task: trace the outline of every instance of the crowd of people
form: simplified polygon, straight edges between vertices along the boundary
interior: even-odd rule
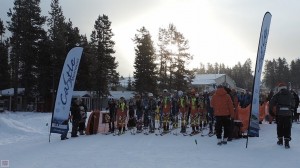
[[[241,126],[241,122],[239,116],[238,108],[246,108],[251,104],[252,96],[250,91],[238,92],[234,89],[219,85],[214,91],[208,92],[197,92],[194,88],[187,92],[177,91],[176,90],[171,92],[166,89],[163,90],[162,94],[156,97],[151,92],[143,95],[138,94],[128,100],[123,97],[116,99],[110,98],[106,109],[109,111],[109,133],[113,133],[119,135],[124,134],[128,129],[132,134],[141,133],[148,134],[155,133],[156,129],[161,134],[165,134],[177,130],[184,135],[194,135],[207,130],[207,135],[211,136],[216,135],[218,145],[226,144],[234,138],[241,138],[242,132],[237,128]],[[271,91],[268,95],[261,94],[260,99],[260,104],[269,104],[269,109],[260,121],[267,120],[270,124],[274,121],[277,123],[278,145],[282,145],[284,139],[286,148],[289,148],[289,142],[291,139],[291,128],[292,121],[299,121],[299,115],[297,111],[299,100],[298,94],[294,91],[287,89],[286,85],[281,84],[275,93]],[[75,100],[71,107],[72,130],[71,137],[78,137],[77,133],[83,134],[85,125],[86,115],[86,106]]]
[[[189,92],[185,93],[178,91],[169,92],[165,89],[161,95],[154,99],[152,92],[147,95],[136,95],[135,97],[128,100],[128,117],[126,116],[128,123],[126,124],[128,129],[136,128],[137,129],[136,133],[146,132],[149,133],[154,133],[155,129],[159,129],[164,133],[179,129],[181,133],[186,134],[187,132],[187,128],[191,128],[190,134],[196,134],[200,132],[204,129],[209,129],[209,135],[217,134],[218,144],[225,144],[233,138],[239,138],[242,132],[236,133],[236,126],[241,126],[239,119],[237,108],[243,108],[248,107],[251,103],[251,93],[248,91],[239,93],[234,90],[220,85],[215,91],[200,93],[193,89]],[[117,134],[123,134],[125,129],[123,125],[118,124],[120,120],[118,109],[118,100],[111,98],[108,103],[108,108],[110,116],[109,132],[115,133],[114,124],[117,120]],[[267,96],[262,95],[263,99],[261,100],[266,101]]]

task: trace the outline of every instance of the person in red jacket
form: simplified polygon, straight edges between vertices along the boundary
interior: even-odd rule
[[[230,122],[232,117],[233,119],[234,115],[234,109],[232,100],[229,94],[227,94],[227,93],[223,86],[218,86],[218,87],[215,93],[212,97],[211,102],[211,106],[214,110],[214,113],[216,121],[215,127],[217,139],[218,139],[218,145],[227,144],[227,139],[229,135],[230,131]],[[224,130],[223,140],[222,138],[223,128]]]

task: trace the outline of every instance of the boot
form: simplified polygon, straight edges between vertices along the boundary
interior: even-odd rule
[[[222,139],[218,139],[218,141],[217,145],[222,145]]]
[[[227,138],[224,138],[222,142],[222,144],[227,144]]]
[[[288,139],[285,139],[285,148],[288,149],[290,148],[289,141]]]
[[[279,137],[277,143],[278,145],[282,146],[283,144],[283,138],[281,137]]]

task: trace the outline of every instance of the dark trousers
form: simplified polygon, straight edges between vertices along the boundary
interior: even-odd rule
[[[149,119],[149,110],[145,110],[144,113],[144,121],[143,119],[144,123],[144,127],[148,127],[149,125],[150,120]]]
[[[72,129],[71,136],[73,136],[77,135],[79,123],[79,120],[73,120],[72,123]]]
[[[150,131],[154,131],[155,129],[155,111],[150,111],[149,114],[149,125],[150,123],[149,127]]]
[[[109,130],[110,132],[114,132],[115,128],[115,115],[117,115],[113,112],[110,112],[109,116],[110,116],[109,126]]]
[[[223,138],[228,138],[230,131],[230,117],[228,116],[217,116],[215,117],[216,121],[215,127],[216,133],[216,135],[218,139],[222,139],[222,136],[223,130],[224,128],[224,133]]]
[[[294,118],[293,116],[294,121],[299,121],[299,113],[297,113],[297,108],[294,108]]]
[[[292,121],[292,117],[290,116],[276,116],[277,128],[277,134],[278,138],[284,138],[286,140],[291,140],[291,131]]]
[[[79,121],[79,126],[78,131],[80,131],[80,132],[85,130],[85,122],[81,121],[80,123]]]

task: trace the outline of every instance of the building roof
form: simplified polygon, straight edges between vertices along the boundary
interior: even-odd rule
[[[111,98],[118,99],[121,97],[124,97],[125,99],[129,99],[134,96],[134,93],[136,92],[130,91],[110,91],[110,95],[112,96],[108,96]],[[92,97],[92,95],[90,91],[73,91],[73,97]]]
[[[14,88],[8,88],[10,89],[1,90],[0,93],[1,95],[6,96],[13,96],[14,94]],[[20,94],[24,93],[25,89],[26,88],[18,88],[17,90],[18,94]]]
[[[221,77],[225,75],[226,74],[196,74],[195,77],[192,82],[192,85],[205,85],[216,84],[216,79]]]

